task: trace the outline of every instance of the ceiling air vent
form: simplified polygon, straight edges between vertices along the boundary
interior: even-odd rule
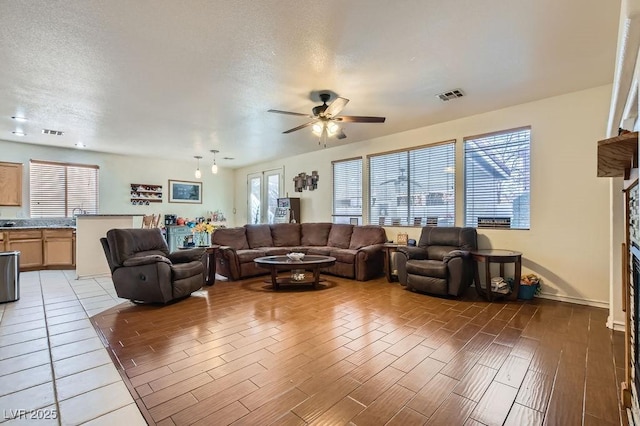
[[[443,101],[447,101],[465,96],[461,89],[454,89],[454,90],[443,92],[439,94],[435,95],[441,100]]]
[[[44,134],[54,135],[58,136],[62,136],[63,134],[63,132],[61,131],[52,130],[48,129],[43,129],[42,132]]]

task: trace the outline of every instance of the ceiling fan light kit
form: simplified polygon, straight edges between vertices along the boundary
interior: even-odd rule
[[[285,134],[291,133],[302,129],[311,126],[313,134],[321,138],[320,143],[324,137],[326,148],[326,138],[335,136],[339,139],[347,138],[344,132],[336,122],[373,123],[385,123],[385,117],[362,116],[338,116],[350,100],[339,96],[332,103],[326,104],[330,99],[330,93],[320,93],[320,98],[323,104],[313,107],[311,115],[301,113],[271,109],[267,112],[290,115],[301,116],[313,119],[313,121],[308,122],[283,132]]]

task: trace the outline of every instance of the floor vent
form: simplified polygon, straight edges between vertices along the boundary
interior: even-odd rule
[[[63,134],[63,132],[61,131],[52,130],[48,129],[43,129],[42,132],[44,134],[54,135],[58,136],[62,136]]]
[[[443,101],[447,101],[465,96],[461,89],[455,89],[450,91],[440,93],[440,94],[435,95],[441,100]]]

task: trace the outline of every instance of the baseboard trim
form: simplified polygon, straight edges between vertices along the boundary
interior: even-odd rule
[[[558,301],[590,306],[595,307],[606,309],[609,310],[609,301],[602,301],[586,299],[579,298],[570,296],[566,296],[556,295],[546,293],[542,293],[536,296],[538,297]]]

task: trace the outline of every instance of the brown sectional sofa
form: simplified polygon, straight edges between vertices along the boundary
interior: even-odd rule
[[[385,230],[380,226],[356,226],[348,224],[316,223],[286,223],[282,224],[270,224],[246,225],[242,227],[217,229],[212,236],[212,243],[220,246],[216,256],[216,272],[232,280],[270,273],[267,269],[256,266],[253,260],[258,257],[286,254],[292,252],[331,256],[336,258],[336,265],[323,269],[322,272],[353,279],[364,281],[380,276],[383,272],[383,254],[382,245],[386,240]]]

